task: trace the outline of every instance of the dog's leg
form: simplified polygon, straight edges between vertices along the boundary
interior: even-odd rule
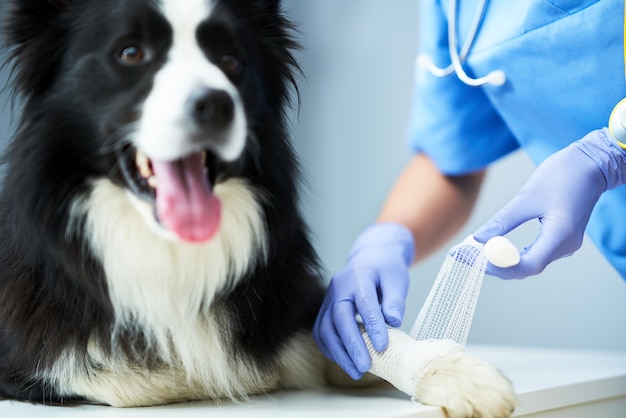
[[[324,366],[324,360],[322,354],[317,348],[310,334],[308,333],[302,333],[293,337],[287,345],[282,351],[280,359],[280,368],[281,380],[285,388],[290,389],[319,389],[326,386],[323,372]]]
[[[364,338],[372,359],[372,367],[370,372],[386,380],[421,403],[443,407],[449,418],[505,418],[511,415],[516,403],[516,397],[510,381],[491,365],[466,354],[461,347],[450,341],[418,341],[399,330],[389,329],[389,347],[381,353],[375,351],[368,337],[364,332]]]
[[[310,333],[302,333],[293,338],[286,348],[282,352],[280,361],[281,367],[281,380],[286,389],[320,389],[329,387],[350,389],[368,387],[391,387],[388,383],[380,378],[371,374],[364,375],[362,379],[355,381],[335,363],[324,356],[317,346]]]

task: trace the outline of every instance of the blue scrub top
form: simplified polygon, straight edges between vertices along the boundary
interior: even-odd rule
[[[624,57],[624,0],[490,0],[487,5],[481,25],[464,67],[468,75],[477,78],[497,69],[504,71],[508,81],[502,86],[468,87],[454,75],[439,79],[418,66],[411,122],[409,126],[409,143],[414,151],[427,154],[444,173],[451,175],[468,173],[482,169],[492,162],[523,146],[534,163],[539,164],[548,156],[595,129],[607,126],[610,113],[617,102],[626,96]],[[619,273],[626,279],[626,185],[604,193],[594,210],[587,228],[588,235]],[[420,53],[428,54],[440,68],[450,64],[447,34],[447,0],[420,0]],[[458,45],[463,44],[476,10],[478,0],[458,0]]]

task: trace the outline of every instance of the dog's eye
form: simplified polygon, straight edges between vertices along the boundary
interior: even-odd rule
[[[242,68],[242,64],[239,58],[233,55],[229,54],[225,54],[221,56],[220,61],[221,67],[226,71],[232,74],[237,74],[241,72]]]
[[[119,53],[119,59],[121,63],[132,66],[141,64],[146,61],[147,57],[146,51],[142,47],[134,45],[130,45],[122,49]]]

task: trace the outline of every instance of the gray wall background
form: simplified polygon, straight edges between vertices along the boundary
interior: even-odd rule
[[[298,23],[304,49],[298,55],[307,79],[301,81],[302,105],[291,116],[297,148],[302,160],[307,181],[302,206],[314,236],[315,245],[330,275],[341,268],[354,238],[363,228],[374,220],[388,190],[410,156],[405,144],[405,128],[408,118],[416,44],[416,0],[319,0],[313,1],[285,0],[285,9]],[[504,281],[491,277],[485,279],[469,342],[480,343],[626,350],[626,294],[623,281],[600,255],[591,242],[586,241],[580,251],[573,256],[553,264],[540,276],[520,281]],[[521,151],[501,161],[492,167],[474,214],[466,227],[448,246],[462,240],[510,199],[534,168]],[[404,330],[410,328],[444,259],[446,248],[413,269]],[[11,128],[6,90],[0,91],[0,145],[6,142]],[[520,247],[531,240],[535,229],[531,226],[515,233],[512,238]],[[6,70],[0,73],[0,86],[6,85]]]

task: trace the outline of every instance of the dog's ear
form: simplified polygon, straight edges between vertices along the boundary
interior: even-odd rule
[[[31,38],[39,36],[53,25],[59,16],[70,7],[71,0],[9,0],[7,10],[7,17],[4,23],[3,29],[10,43],[14,44],[23,42],[27,42]]]
[[[66,34],[64,26],[61,21],[66,12],[70,7],[73,0],[10,0],[7,5],[5,19],[2,23],[2,34],[5,45],[9,51],[9,60],[13,63],[15,82],[15,86],[20,92],[29,96],[42,94],[46,90],[59,67],[63,51],[62,44]]]

